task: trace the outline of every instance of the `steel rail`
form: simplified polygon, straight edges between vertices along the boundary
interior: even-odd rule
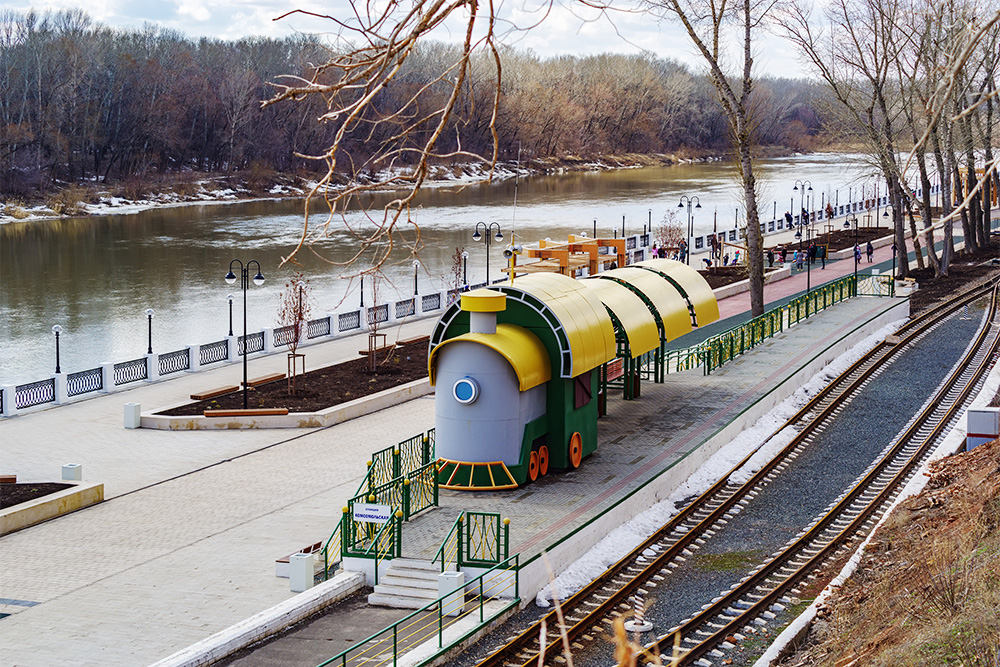
[[[1000,340],[994,320],[997,309],[997,290],[995,286],[987,324],[982,328],[967,353],[954,371],[880,461],[834,506],[799,538],[774,555],[762,568],[691,618],[648,645],[647,649],[656,654],[662,645],[671,647],[675,632],[685,636],[696,632],[720,617],[730,618],[722,625],[714,624],[712,632],[680,656],[679,665],[689,664],[713,650],[740,627],[744,626],[765,612],[782,596],[843,546],[889,500],[897,493],[929,452],[935,441],[964,405],[973,389],[986,373],[1000,346]],[[861,496],[872,493],[871,486],[893,466],[898,468],[891,478],[881,484],[877,494],[860,509],[846,526],[839,528],[836,535],[823,539],[823,535]],[[809,549],[818,540],[822,540],[822,546],[792,571],[781,574],[782,581],[761,595],[759,590],[763,584],[796,560],[795,556]],[[733,614],[733,605],[752,594],[759,599]],[[895,459],[919,437],[919,443],[902,463]],[[963,376],[968,376],[955,397],[949,397]],[[987,352],[982,355],[984,342],[993,333],[993,339]],[[929,428],[927,421],[934,418],[934,423],[927,435],[919,436],[919,431]],[[970,374],[968,369],[977,356],[979,360]],[[943,414],[933,416],[946,403]]]
[[[564,617],[571,623],[563,627],[571,642],[579,641],[594,626],[620,606],[634,593],[698,540],[739,502],[762,484],[820,426],[864,385],[874,372],[948,315],[987,293],[994,285],[982,284],[969,290],[907,322],[897,333],[898,341],[880,343],[828,384],[774,433],[804,421],[805,425],[792,441],[740,487],[727,489],[729,477],[746,464],[756,451],[749,453],[714,484],[667,523],[599,577],[562,603]],[[551,628],[560,626],[555,609],[512,638],[502,647],[479,662],[479,666],[526,665],[537,661],[539,629],[543,621]],[[636,566],[636,559],[649,549],[669,538],[674,533],[679,533],[672,544],[645,566]],[[557,654],[561,649],[562,637],[556,636],[545,647],[545,655]],[[580,617],[576,611],[585,606],[589,608]],[[605,591],[610,582],[616,587],[614,591]],[[595,597],[601,600],[597,605],[590,599]],[[692,520],[695,525],[685,527]]]

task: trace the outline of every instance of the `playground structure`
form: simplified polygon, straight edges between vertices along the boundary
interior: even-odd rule
[[[625,266],[627,259],[626,238],[614,239],[591,238],[581,235],[569,235],[567,242],[554,242],[549,239],[539,240],[538,248],[524,247],[523,251],[524,257],[538,260],[518,266],[516,253],[508,257],[510,264],[501,270],[508,274],[521,275],[544,272],[549,273],[558,273],[572,278],[585,270],[588,276],[594,276],[606,268],[614,268]]]
[[[436,386],[436,451],[439,483],[443,488],[469,490],[511,489],[536,480],[551,470],[576,469],[597,447],[597,418],[604,414],[608,389],[620,386],[627,401],[640,395],[642,378],[664,382],[665,344],[720,316],[712,289],[696,270],[674,260],[654,259],[576,280],[562,273],[536,272],[493,287],[466,293],[441,316],[431,337],[428,363],[430,382]],[[557,251],[566,255],[548,258],[567,263],[574,240]],[[590,258],[597,255],[601,246],[593,242],[581,242]]]

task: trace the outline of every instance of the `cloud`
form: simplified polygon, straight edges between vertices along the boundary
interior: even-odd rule
[[[500,19],[497,30],[505,44],[530,49],[542,57],[562,55],[592,55],[602,53],[636,53],[644,51],[686,63],[697,72],[705,69],[703,63],[677,22],[661,21],[638,9],[605,11],[571,0],[556,0],[551,6],[547,0],[515,0],[497,3]],[[218,0],[210,4],[197,0],[158,0],[146,2],[131,2],[127,0],[107,0],[87,6],[86,10],[95,21],[115,27],[138,29],[149,23],[180,31],[193,39],[206,37],[230,40],[248,36],[282,37],[300,33],[332,34],[336,27],[328,20],[297,13],[278,21],[273,20],[294,8],[323,15],[339,10],[341,19],[351,18],[345,4],[308,0],[291,5],[275,0]],[[772,35],[761,35],[757,61],[762,74],[797,78],[806,74],[798,64],[795,50],[788,42]],[[464,35],[464,28],[458,20],[449,23],[433,36],[445,41],[456,41]],[[80,8],[79,0],[45,0],[32,6],[38,11]],[[0,8],[23,11],[24,7],[18,0],[0,0]]]

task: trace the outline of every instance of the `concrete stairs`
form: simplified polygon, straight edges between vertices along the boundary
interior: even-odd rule
[[[438,598],[438,577],[441,572],[440,564],[433,564],[423,560],[403,558],[392,559],[390,568],[379,578],[379,582],[367,599],[369,604],[396,608],[419,609]]]

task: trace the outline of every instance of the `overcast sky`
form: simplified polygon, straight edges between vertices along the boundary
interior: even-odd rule
[[[292,0],[212,0],[210,4],[202,0],[107,0],[84,3],[72,0],[48,0],[30,5],[37,10],[81,7],[94,19],[109,26],[141,28],[146,22],[178,30],[191,38],[210,37],[233,39],[253,35],[279,37],[295,33],[325,33],[334,29],[329,21],[296,14],[278,21],[273,19],[291,10],[298,9],[324,14],[344,11],[348,0]],[[556,4],[541,25],[528,31],[512,31],[504,39],[505,43],[531,49],[542,56],[563,55],[587,55],[607,52],[633,53],[645,50],[684,62],[699,72],[703,66],[683,31],[676,23],[655,21],[648,14],[621,12],[605,15],[570,0],[556,0]],[[798,78],[806,75],[792,47],[776,36],[764,34],[755,57],[758,74]],[[500,13],[509,20],[508,25],[529,26],[541,19],[546,0],[499,0]],[[0,0],[0,7],[20,11],[26,8],[22,1]],[[437,38],[448,40],[450,36],[441,32]]]

